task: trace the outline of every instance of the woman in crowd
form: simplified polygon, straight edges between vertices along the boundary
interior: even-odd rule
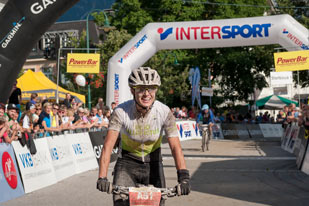
[[[34,104],[33,104],[29,106],[29,110],[25,111],[22,115],[21,117],[23,132],[26,132],[31,133],[33,129],[33,116],[36,110],[36,108]]]
[[[40,119],[42,119],[42,123],[41,124],[44,130],[48,132],[47,135],[48,136],[49,136],[49,132],[61,131],[60,130],[59,128],[52,127],[52,119],[51,114],[52,108],[52,104],[48,102],[46,102],[43,107],[43,112],[41,114]]]
[[[10,143],[14,140],[17,140],[15,133],[16,132],[15,130],[12,137],[14,138],[10,138],[8,134],[9,128],[9,124],[8,126],[7,119],[4,117],[6,116],[0,116],[0,143]]]

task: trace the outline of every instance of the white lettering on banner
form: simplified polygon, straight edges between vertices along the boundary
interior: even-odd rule
[[[58,0],[43,0],[39,2],[35,2],[35,3],[31,5],[30,9],[33,14],[39,14],[44,10],[50,5],[51,5],[57,1]]]
[[[11,41],[14,37],[15,35],[18,31],[22,25],[23,24],[17,23],[16,24],[10,32],[6,37],[2,43],[2,45],[1,43],[2,48],[6,48]]]
[[[98,145],[100,146],[94,146],[94,152],[96,156],[96,158],[98,158],[99,159],[101,155],[101,150],[102,152],[103,145]]]

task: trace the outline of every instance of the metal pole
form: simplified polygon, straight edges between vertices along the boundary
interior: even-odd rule
[[[87,43],[87,53],[89,53],[89,17],[91,13],[89,12],[87,16],[86,23],[86,35],[87,41],[86,39]],[[91,107],[91,91],[90,82],[90,78],[89,78],[88,79],[88,108],[90,111]],[[89,75],[88,73],[88,78],[89,76]]]
[[[209,67],[208,69],[208,82],[209,80],[208,85],[210,89],[211,87],[211,72]],[[211,108],[212,104],[212,98],[210,95],[210,105],[209,105]]]
[[[297,77],[298,81],[297,86],[298,97],[298,101],[299,105],[298,105],[300,108],[300,97],[299,84],[299,70],[297,70]]]
[[[61,48],[58,49],[57,64],[57,81],[56,96],[56,103],[59,103],[59,81],[60,65],[60,60]]]

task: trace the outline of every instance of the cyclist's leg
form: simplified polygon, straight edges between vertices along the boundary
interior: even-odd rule
[[[132,166],[132,165],[130,162],[130,161],[122,159],[123,158],[118,158],[117,162],[114,169],[114,176],[113,183],[114,185],[125,186],[135,186],[136,184],[136,182],[134,178],[134,174],[136,171],[137,166]],[[114,194],[113,196],[114,206],[129,206],[129,199],[127,200],[123,200],[120,195],[116,195]]]
[[[162,162],[151,162],[150,165],[149,180],[149,184],[153,185],[154,187],[161,188],[165,188],[166,186],[165,178],[164,173],[163,166]],[[164,206],[165,204],[165,200],[162,200],[161,198],[160,206]]]

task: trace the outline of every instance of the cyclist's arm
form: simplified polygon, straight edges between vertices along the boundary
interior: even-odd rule
[[[99,177],[104,178],[102,177],[107,177],[108,169],[108,167],[110,163],[110,158],[112,151],[113,148],[117,140],[119,133],[118,131],[112,130],[108,130],[108,132],[106,138],[104,142],[103,149],[101,154],[99,170]]]
[[[186,169],[186,166],[183,153],[182,152],[181,143],[180,145],[179,137],[169,137],[168,140],[169,145],[175,162],[176,168],[178,170],[182,169]]]

